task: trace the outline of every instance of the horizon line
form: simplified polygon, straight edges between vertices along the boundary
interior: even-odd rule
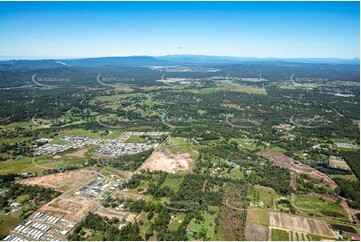
[[[271,56],[267,57],[245,56],[235,56],[217,55],[213,55],[191,54],[168,54],[166,55],[127,55],[121,56],[123,55],[107,56],[75,56],[77,57],[71,56],[52,56],[54,57],[48,56],[0,56],[0,61],[23,60],[43,60],[76,59],[82,59],[101,58],[134,57],[151,57],[156,58],[170,56],[190,56],[198,57],[196,56],[210,57],[214,57],[237,58],[243,58],[266,59],[327,59],[350,60],[356,60],[356,59],[360,60],[359,55],[351,58],[333,57],[279,57]]]

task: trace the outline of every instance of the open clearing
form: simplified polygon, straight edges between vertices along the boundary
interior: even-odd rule
[[[141,167],[142,170],[150,169],[148,170],[152,171],[164,171],[169,173],[186,172],[190,172],[191,170],[189,163],[192,161],[189,154],[187,153],[179,153],[175,154],[170,151],[169,149],[165,148],[164,148],[157,151],[150,156]]]
[[[258,225],[249,223],[246,224],[245,233],[245,237],[247,241],[267,241],[268,239],[268,228],[265,226]]]
[[[137,214],[124,211],[118,211],[113,209],[101,207],[102,208],[95,213],[99,214],[100,216],[104,216],[109,218],[110,219],[115,218],[113,217],[117,218],[122,221],[124,218],[124,220],[132,223],[133,222],[137,219]]]
[[[81,149],[76,151],[72,153],[67,154],[66,156],[72,157],[76,157],[83,158],[85,157],[85,153],[90,149],[83,148],[85,149]]]
[[[90,210],[96,206],[97,204],[91,199],[79,196],[75,197],[63,198],[57,198],[46,204],[38,210],[43,213],[50,214],[56,216],[62,217],[65,219],[73,221],[80,222]]]
[[[315,234],[324,236],[333,237],[333,233],[324,221],[312,218],[287,214],[275,212],[270,212],[269,214],[270,226],[282,229],[296,231],[304,233]]]
[[[247,222],[248,222],[261,225],[268,225],[269,223],[269,211],[268,209],[256,208],[252,208],[247,210]]]
[[[27,185],[36,185],[48,188],[51,188],[64,192],[71,188],[71,186],[85,178],[85,177],[90,175],[88,170],[73,170],[75,171],[71,171],[62,173],[53,174],[39,177],[30,178],[19,181],[19,183]]]
[[[279,198],[277,197],[279,197],[276,192],[273,188],[257,185],[253,186],[249,186],[247,197],[251,200],[251,206],[257,206],[265,208],[273,208],[274,206],[274,200]]]
[[[38,177],[30,178],[19,181],[19,183],[27,185],[35,186],[36,185],[48,188],[53,188],[57,190],[60,190],[59,188],[61,184],[65,181],[70,179],[71,177],[71,173],[69,172],[65,173],[60,173],[54,174]],[[60,191],[64,192],[64,190],[62,190]]]
[[[337,219],[343,219],[347,220],[348,216],[347,212],[342,206],[342,205],[334,201],[324,198],[317,197],[313,196],[304,195],[300,195],[296,197],[294,201],[294,205],[300,210],[320,216],[326,216],[322,213],[329,212],[334,212]]]
[[[22,220],[13,214],[11,215],[0,215],[0,236],[5,236],[14,228],[15,228],[21,221]]]
[[[329,163],[330,167],[342,169],[346,170],[350,170],[350,167],[349,166],[344,159],[340,158],[341,157],[330,156],[329,161]]]

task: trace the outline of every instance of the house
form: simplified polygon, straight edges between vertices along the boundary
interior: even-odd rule
[[[84,235],[83,237],[86,238],[90,237],[91,235],[92,237],[92,232],[91,231],[87,231]]]
[[[360,236],[358,235],[350,235],[350,239],[356,241],[360,241]]]
[[[21,206],[21,204],[17,202],[13,202],[9,205],[16,208],[20,206]]]

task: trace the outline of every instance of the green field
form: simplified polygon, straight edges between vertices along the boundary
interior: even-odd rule
[[[162,183],[161,188],[167,186],[171,188],[174,192],[176,192],[178,191],[181,184],[184,178],[185,177],[179,177],[169,174],[168,174],[164,182]]]
[[[191,229],[198,232],[196,233],[198,233],[202,230],[206,231],[206,236],[212,241],[215,235],[214,233],[215,227],[215,220],[217,216],[217,213],[219,208],[215,206],[210,206],[209,208],[212,212],[213,214],[210,213],[206,211],[203,214],[203,222],[199,223],[196,223],[195,219],[192,219],[188,226],[188,229]],[[188,234],[188,239],[190,240],[194,240],[194,234],[193,236]]]
[[[268,209],[258,208],[249,208],[247,212],[247,222],[248,222],[261,225],[269,225],[269,211]]]
[[[134,136],[132,136],[128,139],[124,142],[126,143],[145,143],[148,141],[144,138],[139,136],[132,135]]]
[[[0,163],[0,174],[17,173],[37,173],[38,175],[42,175],[43,171],[50,169],[54,169],[58,167],[65,167],[71,165],[75,165],[84,162],[87,158],[64,157],[60,159],[54,159],[49,155],[45,155],[36,157],[34,161],[36,165],[33,164],[32,157],[24,157],[18,160],[8,160]]]
[[[272,228],[272,232],[271,239],[273,241],[288,241],[289,239],[289,233],[286,231]]]
[[[336,213],[334,217],[337,219],[340,219],[347,220],[347,213],[341,205],[332,201],[329,200],[316,197],[304,195],[299,195],[301,196],[297,196],[294,202],[295,206],[302,211],[316,215],[321,216],[325,216],[325,211],[330,212],[334,212]],[[338,213],[341,216],[337,216]]]
[[[222,89],[229,90],[237,92],[242,92],[252,94],[267,94],[265,89],[260,87],[250,86],[238,84],[231,81],[229,81],[223,80],[225,81],[217,82],[217,85]]]
[[[244,179],[244,175],[243,171],[238,168],[234,168],[230,171],[229,175],[227,174],[224,176],[230,178],[232,180],[239,181],[237,180],[242,180]]]
[[[251,201],[252,202],[259,205],[260,207],[263,203],[263,207],[270,208],[274,208],[274,200],[279,198],[279,197],[274,189],[270,188],[263,187],[259,186],[249,186],[247,195],[248,197]]]
[[[21,222],[21,220],[18,216],[12,215],[0,215],[0,237],[4,237],[5,236]]]
[[[180,137],[170,137],[170,139],[171,143],[177,145],[182,144],[189,143],[187,140],[187,139]]]
[[[176,231],[179,226],[184,219],[186,215],[185,213],[176,213],[175,215],[174,213],[172,220],[171,218],[170,222],[168,226],[168,229],[171,231]]]

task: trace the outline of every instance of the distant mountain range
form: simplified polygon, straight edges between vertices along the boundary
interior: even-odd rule
[[[23,60],[19,59],[0,61],[0,69],[30,69],[49,68],[68,67],[72,66],[77,67],[92,67],[115,66],[138,66],[161,65],[218,65],[230,64],[253,63],[298,63],[321,64],[343,64],[360,65],[360,58],[349,59],[327,58],[267,58],[245,57],[208,56],[202,55],[168,55],[166,56],[159,56],[155,57],[149,56],[110,57],[89,58],[69,59],[54,59],[32,60]]]

